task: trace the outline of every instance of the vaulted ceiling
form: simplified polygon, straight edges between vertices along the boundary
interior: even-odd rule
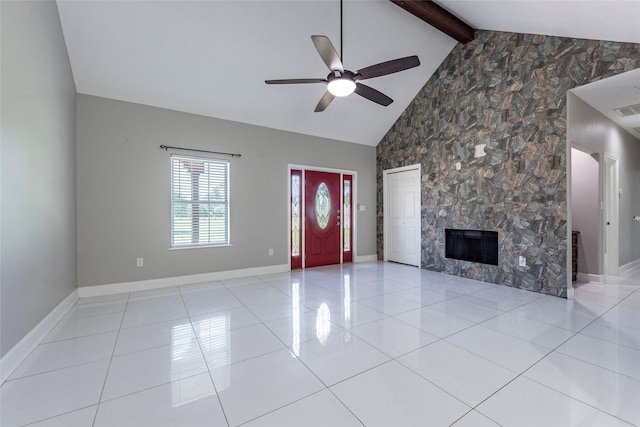
[[[422,65],[408,71],[368,80],[367,84],[395,99],[389,107],[383,107],[356,95],[337,99],[323,113],[314,113],[313,109],[327,88],[322,84],[267,86],[264,79],[295,78],[324,78],[328,71],[312,44],[310,36],[316,34],[328,35],[338,50],[340,43],[339,0],[295,0],[127,1],[57,0],[61,21],[78,93],[93,95],[362,144],[376,145],[458,42],[388,0],[346,0],[344,6],[343,63],[352,70],[403,56],[418,55]],[[440,0],[439,4],[474,28],[640,43],[640,0],[556,1]]]

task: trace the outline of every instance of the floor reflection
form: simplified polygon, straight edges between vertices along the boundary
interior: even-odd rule
[[[173,407],[175,407],[200,399],[212,394],[212,390],[207,390],[206,387],[198,386],[197,382],[181,380],[179,374],[195,364],[201,363],[201,359],[199,349],[199,345],[195,337],[190,323],[172,326],[171,331],[171,402]]]
[[[343,300],[344,312],[345,328],[348,329],[351,325],[350,321],[351,317],[351,282],[349,274],[344,274],[343,279],[343,290],[344,296],[343,294],[344,299]]]
[[[200,342],[200,346],[205,357],[209,370],[218,369],[220,381],[215,384],[219,391],[229,388],[230,382],[230,372],[229,374],[231,345],[230,340],[230,314],[226,312],[220,312],[218,313],[212,313],[209,317],[195,321],[193,321],[193,328]],[[221,372],[226,369],[225,373]]]
[[[316,336],[320,343],[324,345],[327,341],[331,331],[331,314],[328,306],[326,303],[322,303],[318,308],[316,312]]]
[[[171,389],[172,407],[176,407],[190,403],[207,397],[215,394],[214,390],[210,383],[205,379],[203,380],[200,376],[175,381],[171,383]]]
[[[292,288],[292,350],[295,356],[299,358],[300,352],[301,333],[300,316],[300,286],[299,282],[292,282]]]

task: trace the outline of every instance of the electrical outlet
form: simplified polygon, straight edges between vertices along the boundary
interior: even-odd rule
[[[455,170],[459,171],[460,169],[461,171],[461,162],[456,162],[454,166],[455,166]]]
[[[136,266],[138,267],[142,267],[143,265],[143,258],[137,258],[136,261]]]
[[[269,248],[268,253],[269,256],[273,256],[273,248]]]
[[[519,256],[519,266],[522,267],[526,267],[527,265],[526,258],[523,256]]]

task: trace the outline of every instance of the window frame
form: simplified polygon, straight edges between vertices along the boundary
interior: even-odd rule
[[[230,220],[231,216],[230,209],[230,161],[226,159],[200,156],[177,154],[171,154],[169,163],[170,169],[170,189],[169,193],[170,205],[169,209],[170,219],[169,242],[169,250],[177,250],[231,246],[231,233]],[[225,226],[225,241],[213,243],[212,242],[180,244],[175,244],[175,226],[174,203],[180,201],[174,198],[174,161],[177,160],[197,161],[209,164],[220,164],[224,165],[224,176],[226,180],[225,197],[224,205],[226,209]],[[204,201],[197,200],[197,203],[211,206],[220,205],[218,201]],[[194,200],[190,199],[187,203],[193,204]],[[191,214],[190,218],[194,218]]]

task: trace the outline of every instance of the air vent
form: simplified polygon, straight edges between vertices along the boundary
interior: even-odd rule
[[[640,104],[634,104],[636,105],[625,106],[627,107],[622,107],[614,109],[614,111],[615,111],[623,117],[632,116],[630,115],[640,114]]]

